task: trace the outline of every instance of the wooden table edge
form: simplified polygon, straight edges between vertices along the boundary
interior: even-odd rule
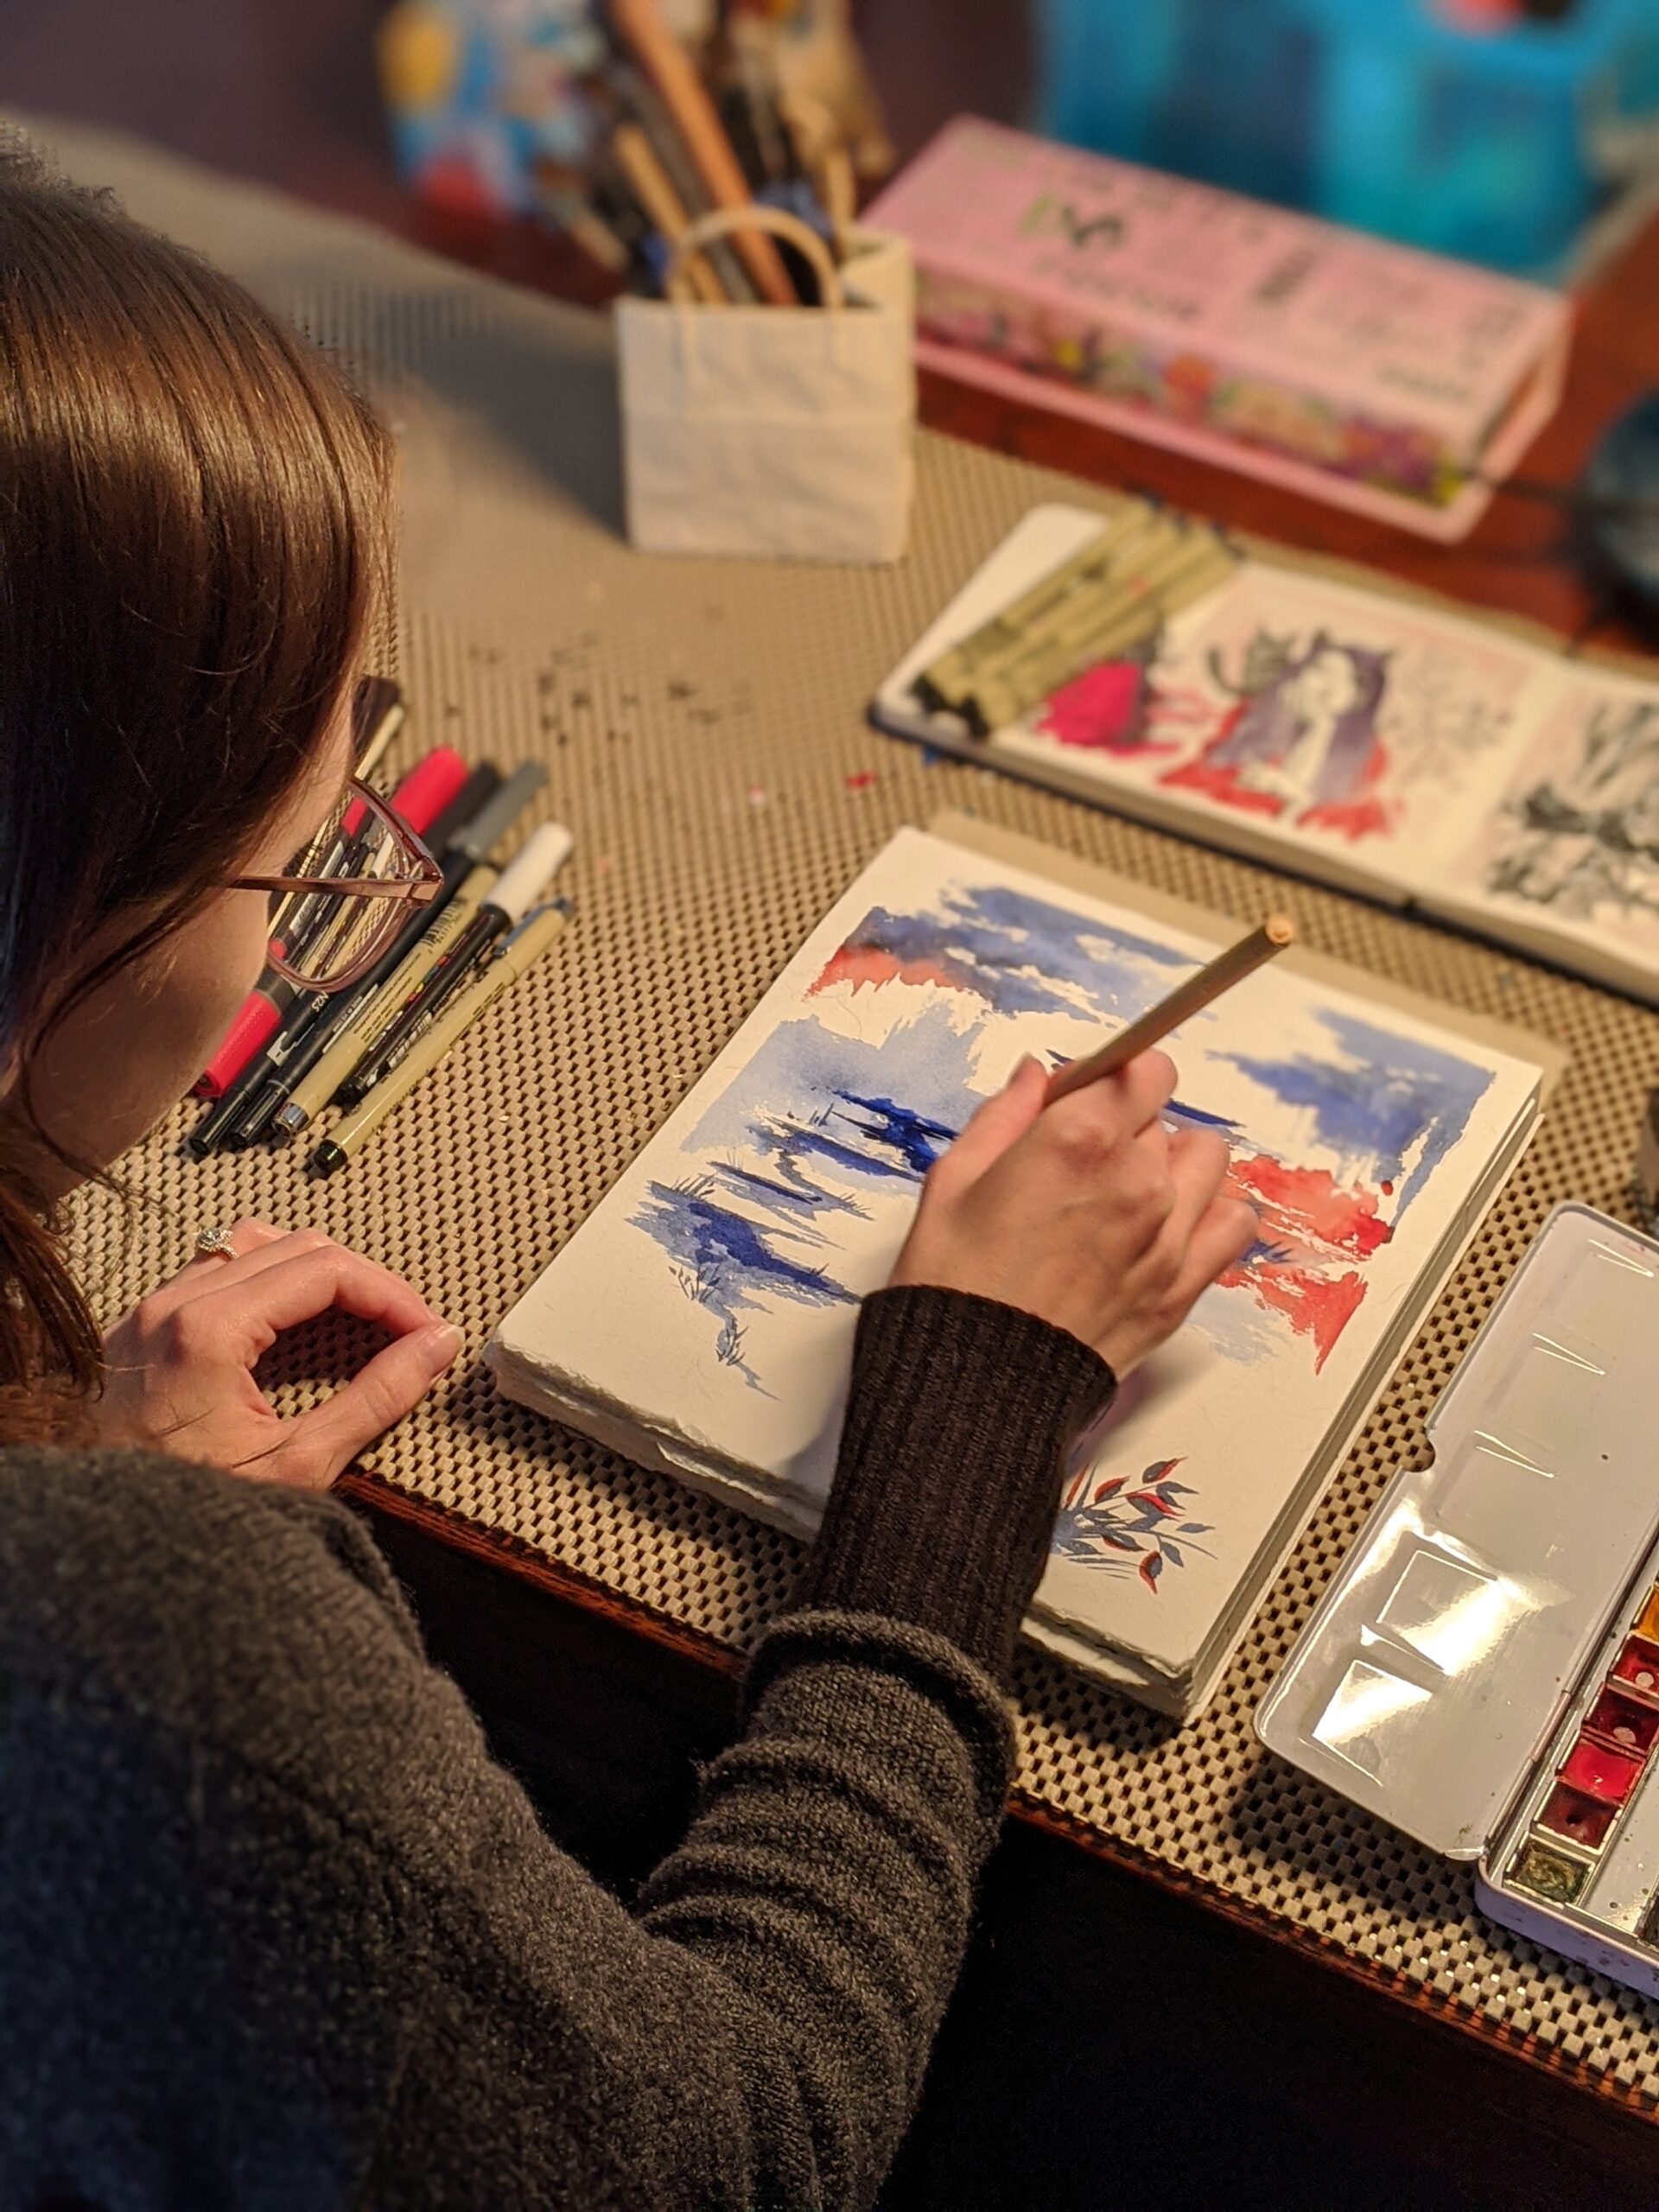
[[[1645,2135],[1659,2120],[1659,2101],[1536,2036],[1470,2011],[1399,1970],[1357,1958],[1327,1935],[1301,1927],[1188,1871],[1173,1867],[1016,1788],[1009,1797],[1010,1815],[1173,1895],[1186,1897],[1232,1925],[1339,1974],[1357,1987],[1380,1992],[1423,2018],[1457,2032],[1478,2045],[1518,2057],[1540,2072],[1627,2116]],[[524,1540],[489,1529],[456,1510],[412,1496],[378,1476],[355,1469],[338,1484],[336,1494],[372,1515],[381,1515],[518,1579],[730,1682],[737,1681],[744,1657],[713,1637],[537,1552]]]

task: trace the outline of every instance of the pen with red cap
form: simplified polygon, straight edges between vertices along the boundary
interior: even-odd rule
[[[207,1099],[218,1098],[274,1033],[276,1026],[298,990],[268,967],[191,1090],[194,1096]],[[391,679],[370,675],[359,683],[353,709],[354,772],[360,780],[369,778],[406,717],[400,689]]]
[[[235,1124],[265,1075],[270,1060],[281,1057],[316,1013],[320,996],[283,983],[281,997],[272,984],[256,988],[232,1025],[238,1047],[246,1046],[236,1074],[226,1084],[216,1106],[187,1140],[191,1150],[202,1157],[217,1147]],[[397,785],[389,802],[405,825],[422,836],[462,791],[468,779],[465,762],[451,747],[437,747],[427,754]],[[222,1046],[216,1065],[226,1055]]]
[[[367,976],[353,990],[334,994],[279,1064],[268,1065],[265,1083],[230,1131],[229,1142],[237,1146],[268,1134],[278,1145],[289,1141],[296,1124],[286,1110],[296,1092],[328,1053],[340,1036],[374,1001],[418,943],[432,932],[491,848],[507,832],[548,777],[544,765],[533,761],[522,766],[474,817],[452,833],[440,855],[442,880],[437,898],[416,913]]]
[[[192,1090],[191,1096],[211,1101],[219,1099],[272,1038],[287,1011],[302,995],[301,988],[267,967]],[[493,799],[504,781],[499,769],[487,762],[474,769],[457,796],[427,829],[418,830],[434,854],[442,854],[451,838],[466,829]]]
[[[424,758],[397,789],[392,802],[408,826],[429,841],[445,833],[482,805],[499,782],[499,772],[490,768],[476,770],[444,798],[443,793],[454,783],[460,756],[442,747]],[[301,988],[268,967],[249,995],[191,1091],[193,1097],[219,1099],[276,1033],[277,1027],[302,993]]]

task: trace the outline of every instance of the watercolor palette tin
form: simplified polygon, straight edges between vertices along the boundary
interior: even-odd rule
[[[1647,1994],[1659,1998],[1659,1243],[1581,1205],[1553,1212],[1428,1420],[1432,1465],[1396,1474],[1256,1714],[1257,1735],[1279,1756],[1437,1851],[1477,1863],[1477,1899],[1490,1917]]]

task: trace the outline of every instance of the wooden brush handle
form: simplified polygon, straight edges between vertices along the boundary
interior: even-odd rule
[[[1294,925],[1286,917],[1275,915],[1211,961],[1095,1053],[1059,1068],[1050,1077],[1046,1103],[1050,1104],[1075,1090],[1116,1073],[1294,941]]]
[[[612,141],[613,152],[638,201],[671,251],[678,248],[690,226],[686,209],[643,129],[626,123],[616,129]],[[702,254],[693,251],[683,261],[685,275],[698,298],[708,305],[723,303],[728,297],[713,267]]]
[[[752,194],[713,104],[688,54],[662,22],[655,0],[610,0],[609,16],[671,113],[704,187],[719,207],[740,210],[752,205]],[[734,245],[765,300],[781,307],[800,304],[772,240],[752,226],[735,232]]]

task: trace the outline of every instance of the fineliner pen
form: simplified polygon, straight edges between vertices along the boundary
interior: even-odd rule
[[[504,782],[499,767],[487,761],[474,767],[455,798],[445,807],[423,835],[429,851],[439,858],[447,851],[450,840],[467,827],[494,798]]]
[[[536,830],[502,875],[469,925],[417,989],[405,1001],[368,1063],[355,1072],[340,1094],[343,1103],[353,1102],[391,1072],[416,1038],[454,992],[466,985],[479,959],[536,905],[573,849],[573,834],[561,823],[547,823]]]
[[[372,676],[362,678],[355,696],[353,712],[354,775],[360,780],[367,780],[405,720],[405,710],[399,686],[391,678]]]
[[[284,1096],[270,1122],[273,1141],[284,1145],[305,1128],[363,1059],[371,1055],[408,1000],[473,921],[499,878],[497,871],[486,863],[475,865],[389,976],[378,981],[372,977],[352,996],[344,1019],[317,1040],[321,1047],[309,1065],[287,1068],[279,1078]],[[311,1059],[308,1051],[295,1057]]]
[[[510,934],[495,957],[416,1040],[396,1071],[374,1088],[317,1147],[311,1164],[324,1175],[333,1174],[355,1155],[427,1074],[443,1059],[466,1031],[550,948],[569,920],[569,902],[561,899],[537,910]]]
[[[372,1015],[375,1040],[389,1027],[413,984],[395,994],[395,979],[418,947],[432,944],[442,952],[454,941],[454,930],[448,926],[435,941],[433,934],[488,849],[508,832],[519,813],[547,779],[543,764],[531,763],[515,772],[474,816],[454,830],[443,849],[443,884],[435,900],[417,913],[361,984],[350,995],[335,995],[333,1005],[309,1027],[301,1048],[283,1060],[276,1096],[281,1104],[262,1101],[259,1121],[278,1144],[285,1143],[308,1123],[370,1048],[358,1034]],[[335,1045],[349,1033],[358,1039],[348,1056]],[[496,872],[491,868],[478,898],[493,884]],[[326,1066],[329,1087],[318,1090]]]
[[[209,1100],[219,1099],[269,1042],[302,991],[268,967],[249,995],[192,1090],[191,1096]],[[500,784],[499,772],[487,766],[474,771],[456,797],[433,823],[429,835],[411,823],[436,848],[438,840],[470,818]],[[391,716],[385,734],[387,740],[403,719],[404,710],[395,686],[384,678],[366,678],[359,690],[357,728],[361,732],[364,699],[372,689],[391,696],[381,717]],[[367,756],[360,749],[357,774],[362,781]],[[376,759],[385,745],[371,740]],[[406,780],[411,786],[423,763]],[[409,795],[400,785],[401,800],[407,804]]]
[[[197,1158],[206,1158],[228,1141],[235,1148],[251,1141],[258,1128],[247,1136],[241,1135],[253,1101],[273,1066],[282,1065],[334,994],[308,992],[289,986],[276,1024],[264,1024],[264,1035],[234,1077],[226,1081],[216,1104],[186,1139],[187,1147]],[[436,747],[424,757],[395,787],[389,802],[409,828],[422,835],[461,791],[467,779],[466,765],[451,747]],[[237,1021],[250,1014],[250,1002],[245,1001]]]
[[[318,989],[296,998],[264,1054],[266,1080],[254,1091],[244,1111],[232,1121],[225,1139],[234,1149],[245,1148],[258,1140],[288,1090],[270,1079],[276,1070],[294,1071],[317,1024],[328,1019],[341,994]],[[408,828],[421,835],[456,799],[468,778],[465,764],[451,747],[437,747],[427,754],[395,789],[389,804]],[[348,857],[337,872],[351,874],[358,865],[359,839],[348,840]],[[315,894],[319,919],[327,918],[328,893]]]
[[[463,829],[449,836],[444,855],[460,854],[471,862],[486,860],[493,846],[509,832],[533,796],[549,779],[545,764],[534,761],[523,765],[505,781],[493,797]]]

